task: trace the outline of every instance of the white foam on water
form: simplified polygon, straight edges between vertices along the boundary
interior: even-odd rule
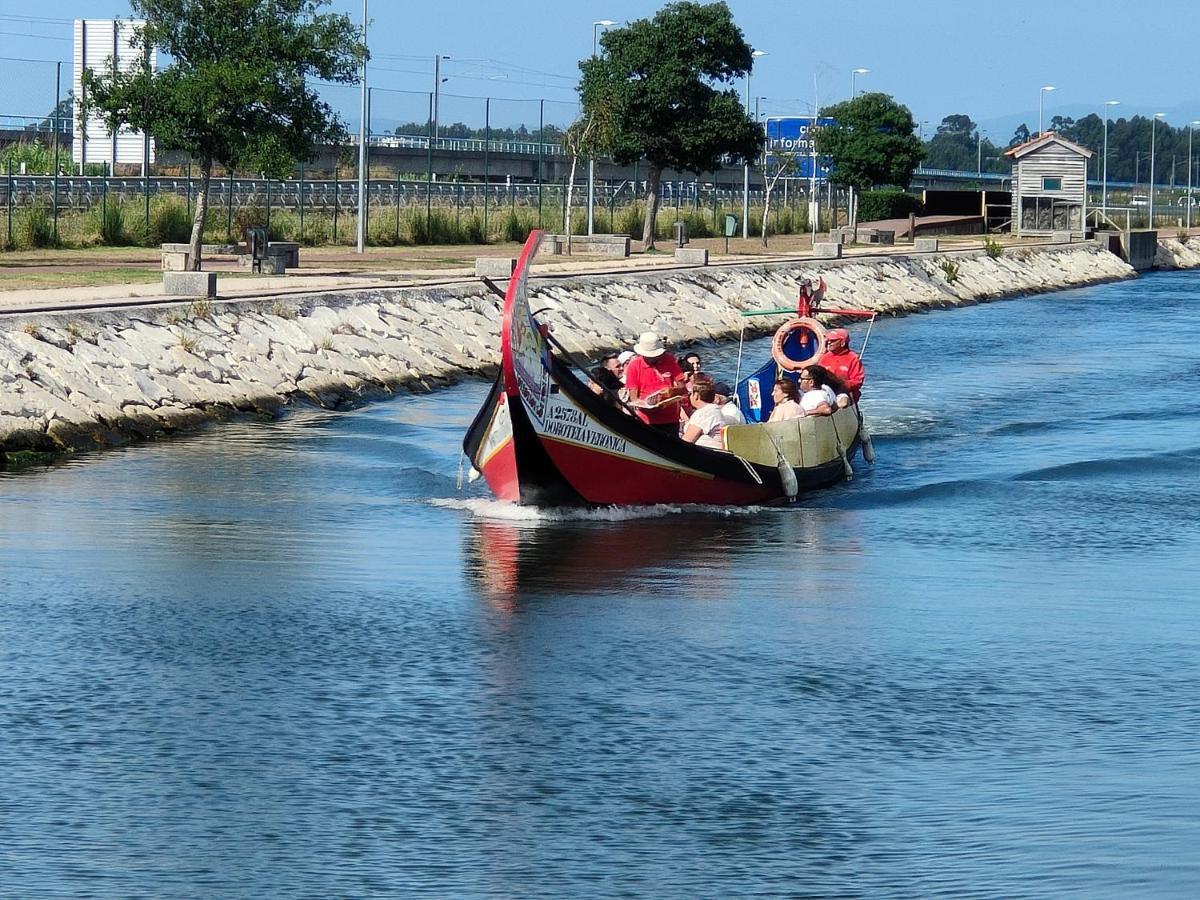
[[[465,511],[478,518],[534,525],[568,521],[620,522],[641,519],[651,519],[683,514],[695,514],[725,517],[755,515],[767,510],[759,506],[739,507],[694,504],[662,504],[620,507],[548,507],[522,506],[511,502],[488,499],[439,499],[429,500],[430,504],[434,506]]]

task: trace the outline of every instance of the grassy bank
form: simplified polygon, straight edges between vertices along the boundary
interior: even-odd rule
[[[184,198],[173,196],[152,197],[147,218],[144,198],[113,196],[85,211],[60,210],[56,219],[48,203],[36,201],[22,208],[0,211],[0,250],[28,250],[45,248],[156,247],[162,243],[188,241],[191,229],[191,211]],[[476,204],[452,207],[416,205],[369,208],[366,242],[373,246],[414,246],[521,242],[536,228],[557,232],[562,230],[562,209],[514,204],[486,210]],[[207,243],[238,239],[245,227],[266,225],[272,240],[297,241],[306,246],[352,246],[356,241],[355,213],[244,206],[229,212],[223,208],[210,208],[204,238]],[[656,234],[663,239],[673,234],[674,221],[684,221],[692,238],[719,237],[727,212],[740,216],[740,209],[718,208],[661,208],[656,218]],[[596,230],[625,235],[641,240],[645,211],[643,204],[596,209]],[[807,210],[780,206],[772,210],[768,234],[796,234],[808,231]],[[586,211],[581,208],[572,210],[572,233],[586,234]],[[750,209],[750,235],[761,236],[762,207]]]

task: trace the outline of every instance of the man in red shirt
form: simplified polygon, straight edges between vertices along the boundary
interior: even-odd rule
[[[685,377],[675,357],[666,351],[662,337],[653,332],[642,333],[634,348],[636,355],[627,365],[625,371],[625,385],[631,405],[636,408],[639,419],[666,434],[678,437],[680,420],[679,403],[682,399],[681,386]],[[672,393],[677,393],[673,399],[668,399]]]
[[[827,331],[825,341],[825,351],[817,363],[835,376],[842,384],[854,402],[859,401],[865,377],[865,370],[858,355],[849,348],[849,336],[846,329],[838,328]]]

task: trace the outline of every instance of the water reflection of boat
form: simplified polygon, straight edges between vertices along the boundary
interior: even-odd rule
[[[559,520],[533,523],[486,520],[471,521],[465,534],[464,556],[468,575],[489,600],[503,606],[519,597],[577,595],[628,591],[639,594],[646,591],[648,570],[688,560],[705,576],[693,584],[673,583],[672,590],[687,590],[690,596],[727,597],[733,575],[724,556],[725,549],[754,545],[761,535],[762,523],[751,516],[670,515],[618,521],[600,520]]]
[[[811,416],[774,423],[731,426],[725,430],[725,452],[687,443],[645,425],[612,397],[598,396],[573,373],[570,357],[530,310],[527,294],[528,271],[542,234],[534,231],[526,243],[506,292],[501,338],[501,372],[464,440],[464,451],[498,498],[528,505],[555,506],[685,504],[748,505],[784,502],[846,478],[860,442],[861,417],[854,403],[828,416]]]

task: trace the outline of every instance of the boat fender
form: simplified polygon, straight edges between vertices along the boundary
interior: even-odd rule
[[[817,320],[809,317],[796,317],[783,324],[775,333],[772,339],[772,357],[782,370],[790,372],[798,371],[816,362],[823,353],[825,330]],[[810,333],[813,338],[814,351],[809,355],[801,359],[793,359],[787,355],[784,348],[789,337],[798,330]]]
[[[788,500],[793,502],[798,494],[798,480],[794,469],[785,457],[778,443],[773,436],[769,436],[777,454],[777,467],[781,480],[781,485]]]
[[[865,423],[860,423],[860,441],[862,448],[863,459],[869,464],[873,464],[875,460],[875,453],[872,440],[870,435],[866,428]]]
[[[837,424],[831,420],[833,426],[837,444],[837,450],[843,464],[845,477],[847,481],[852,481],[854,477],[854,472],[845,449]]]

